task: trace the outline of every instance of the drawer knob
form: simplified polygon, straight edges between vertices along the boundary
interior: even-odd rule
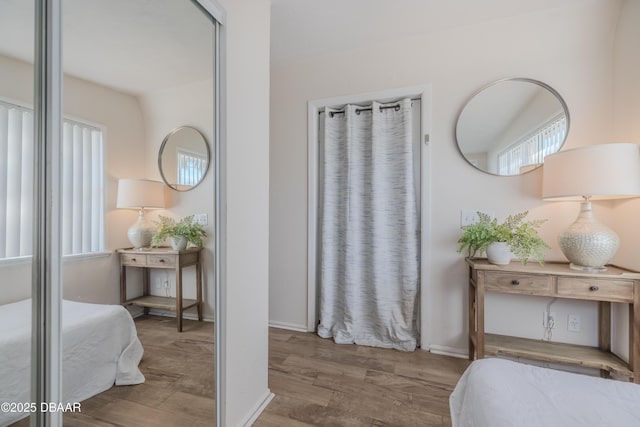
[[[163,263],[166,261],[164,259],[160,259],[159,262]]]
[[[132,258],[132,261],[135,262],[137,261],[136,258]]]
[[[594,285],[589,288],[591,292],[592,291],[598,291],[599,289],[599,287]]]
[[[520,281],[516,279],[515,279],[511,281],[511,284],[515,286],[520,284]]]

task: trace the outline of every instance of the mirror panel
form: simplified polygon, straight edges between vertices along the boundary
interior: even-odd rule
[[[159,170],[163,180],[171,188],[178,191],[187,191],[192,189],[202,182],[206,174],[210,161],[210,152],[208,143],[202,133],[193,127],[183,126],[171,131],[165,138],[159,150],[158,163]]]
[[[568,134],[570,118],[568,109],[563,99],[553,88],[537,80],[522,78],[514,78],[496,81],[476,92],[466,104],[459,115],[456,126],[456,140],[461,154],[473,166],[480,170],[494,175],[509,176],[525,173],[540,166],[546,156],[560,150]]]

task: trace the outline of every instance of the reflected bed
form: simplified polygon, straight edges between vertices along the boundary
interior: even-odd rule
[[[529,426],[542,427],[569,427],[640,426],[640,385],[626,382],[565,372],[523,364],[496,358],[475,360],[463,374],[450,397],[451,416],[454,427],[525,427]]]
[[[124,307],[117,305],[105,305],[74,302],[64,300],[62,316],[63,364],[63,398],[65,402],[79,402],[108,389],[114,385],[129,385],[143,383],[144,377],[138,368],[143,352],[132,317]],[[31,299],[0,306],[0,402],[30,402]],[[0,413],[0,426],[5,426],[27,415],[16,413]]]

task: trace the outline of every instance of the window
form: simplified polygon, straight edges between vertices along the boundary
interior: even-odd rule
[[[192,186],[197,185],[204,175],[207,168],[207,157],[200,154],[182,149],[178,149],[177,152],[178,165],[177,172],[177,185]]]
[[[558,151],[565,138],[566,130],[566,118],[565,114],[560,114],[549,121],[535,131],[509,147],[498,155],[498,173],[501,175],[516,175],[520,173],[520,169],[525,166],[541,164],[547,155]]]
[[[75,121],[65,119],[63,125],[62,160],[62,246],[63,255],[71,255],[102,251],[104,247],[103,156],[103,132],[100,128]],[[32,255],[34,138],[33,133],[33,114],[31,109],[0,101],[0,259]]]

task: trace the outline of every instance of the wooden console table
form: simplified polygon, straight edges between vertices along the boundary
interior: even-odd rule
[[[144,307],[145,314],[149,313],[149,308],[154,308],[175,311],[178,331],[182,333],[182,316],[184,310],[195,306],[197,310],[198,320],[202,322],[202,275],[201,258],[202,248],[191,248],[179,251],[168,248],[152,248],[141,250],[130,249],[120,249],[116,251],[119,255],[121,269],[120,276],[120,304],[125,305],[134,305]],[[176,275],[176,298],[150,295],[149,272],[150,268],[169,269],[174,270]],[[126,295],[126,267],[138,267],[143,269],[143,295],[129,300]],[[196,300],[182,298],[182,268],[195,265],[196,271]]]
[[[583,366],[600,369],[602,376],[608,377],[612,373],[640,384],[640,375],[633,372],[640,368],[640,273],[611,266],[605,272],[590,274],[570,269],[567,263],[547,263],[543,266],[532,262],[524,266],[518,261],[506,266],[491,265],[484,259],[468,259],[469,271],[469,359],[482,358],[486,355],[500,355]],[[598,301],[598,347],[576,345],[485,333],[484,314],[485,292],[491,292],[582,300]],[[625,362],[611,352],[611,302],[629,304],[629,363]]]

